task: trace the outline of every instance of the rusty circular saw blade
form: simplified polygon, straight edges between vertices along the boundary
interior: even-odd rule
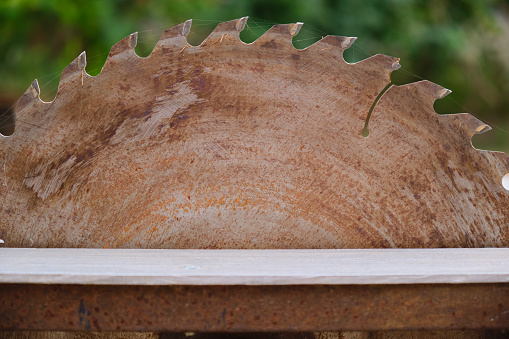
[[[449,92],[428,80],[389,88],[375,105],[368,124],[369,136],[361,135],[373,101],[390,82],[390,73],[399,67],[399,59],[379,54],[354,64],[346,63],[341,54],[356,38],[328,36],[303,50],[294,49],[292,39],[302,24],[275,25],[252,44],[245,44],[238,38],[247,18],[221,23],[200,46],[190,46],[185,38],[190,29],[190,21],[165,31],[149,57],[140,59],[134,51],[138,36],[134,33],[113,46],[101,73],[93,78],[85,72],[86,59],[84,53],[64,69],[56,98],[48,103],[41,101],[36,81],[18,102],[15,134],[0,140],[1,179],[0,238],[10,247],[216,248],[356,248],[407,247],[484,247],[509,245],[508,209],[509,195],[500,182],[509,169],[509,158],[503,153],[474,150],[470,137],[488,127],[469,114],[437,115],[432,103]]]

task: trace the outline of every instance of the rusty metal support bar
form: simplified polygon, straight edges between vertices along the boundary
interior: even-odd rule
[[[494,284],[459,284],[371,285],[247,286],[137,286],[81,285],[0,284],[0,330],[48,330],[169,331],[178,332],[193,331],[216,332],[290,331],[375,330],[456,329],[509,329],[509,283]]]

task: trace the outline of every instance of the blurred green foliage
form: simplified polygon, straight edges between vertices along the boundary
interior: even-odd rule
[[[220,22],[248,15],[250,19],[240,38],[247,42],[253,41],[274,23],[305,22],[304,27],[294,41],[297,48],[304,48],[328,34],[360,37],[351,49],[345,52],[345,60],[354,62],[378,53],[401,57],[402,68],[393,74],[393,82],[397,85],[426,78],[454,91],[452,95],[436,102],[435,108],[440,113],[470,112],[494,127],[494,131],[474,138],[476,147],[509,151],[509,115],[506,111],[509,105],[509,6],[505,1],[459,0],[369,0],[365,1],[353,0],[250,0],[246,1],[208,0],[187,1],[59,0],[3,0],[0,4],[0,98],[6,111],[24,91],[35,77],[39,79],[43,99],[51,100],[55,94],[61,70],[83,50],[87,52],[87,72],[92,75],[98,74],[105,60],[111,45],[134,31],[140,32],[137,53],[143,56],[148,55],[163,30],[190,18],[194,19],[190,42],[196,45]]]

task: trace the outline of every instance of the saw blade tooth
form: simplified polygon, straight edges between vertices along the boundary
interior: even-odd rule
[[[342,59],[343,51],[351,47],[357,38],[355,37],[336,36],[332,35],[329,35],[324,37],[318,41],[304,49],[305,50],[313,51],[314,53],[319,52],[321,53],[336,54]]]
[[[458,113],[456,114],[438,114],[438,119],[444,130],[446,131],[456,138],[458,144],[463,144],[463,147],[469,149],[473,148],[484,153],[493,155],[498,152],[478,150],[472,145],[472,137],[477,134],[481,134],[491,130],[492,128],[479,119],[469,113]],[[500,183],[502,178],[509,170],[509,165],[507,156],[504,152],[502,157],[506,160],[503,164],[502,172],[500,174]]]
[[[466,143],[471,143],[471,138],[476,134],[481,134],[490,130],[491,130],[491,127],[472,115],[468,113],[459,113],[455,114],[447,114],[439,115],[439,119],[442,123],[447,125],[447,129],[451,131],[455,131],[464,137]]]
[[[315,43],[306,48],[307,49],[317,48],[336,47],[340,49],[348,49],[354,43],[357,38],[355,37],[350,37],[330,35],[327,35]]]
[[[187,36],[190,32],[190,31],[192,24],[192,19],[188,19],[185,23],[182,24],[181,35],[183,36]]]
[[[357,37],[344,37],[344,39],[341,45],[341,46],[343,49],[347,49],[350,48],[357,39]]]
[[[237,20],[236,26],[236,30],[240,32],[244,29],[248,19],[248,16],[244,17],[243,17]]]
[[[419,81],[401,86],[403,86],[414,89],[412,90],[421,97],[427,98],[432,104],[435,100],[443,98],[453,92],[439,85],[428,80]]]
[[[40,96],[40,89],[37,78],[36,80],[35,78],[34,80],[29,88],[30,89],[31,89],[33,97],[35,98],[39,98]]]
[[[72,83],[78,83],[82,84],[83,79],[86,73],[85,71],[86,61],[86,55],[84,51],[78,57],[73,60],[70,64],[63,69],[60,80],[57,93],[61,91],[63,87],[68,85]]]
[[[291,24],[290,29],[290,33],[292,37],[297,35],[302,27],[303,23],[302,22],[298,22],[294,24]]]
[[[136,32],[130,35],[129,43],[129,47],[133,49],[137,46],[138,33]]]
[[[87,63],[86,56],[86,52],[84,51],[79,55],[78,60],[78,67],[83,70],[86,67]]]
[[[451,93],[452,93],[452,91],[448,89],[444,88],[440,90],[436,93],[437,99],[441,99],[445,97]]]
[[[393,71],[399,69],[400,65],[399,63],[400,59],[398,58],[381,54],[377,54],[368,58],[352,64],[351,65],[358,67],[362,67],[365,71],[371,74],[379,74],[379,76],[385,79],[386,84],[390,84],[390,76]]]
[[[362,65],[361,64],[365,67],[369,66],[380,69],[392,71],[401,68],[399,63],[400,59],[399,58],[382,54],[377,54],[352,64]]]
[[[481,134],[489,131],[492,130],[491,126],[488,125],[481,121],[479,122],[482,123],[478,125],[475,129],[475,134]]]
[[[40,89],[37,78],[35,79],[24,93],[17,102],[15,106],[15,111],[17,115],[20,112],[25,108],[31,104],[38,101],[43,102],[40,98]]]
[[[292,24],[279,24],[273,26],[253,43],[255,45],[259,45],[263,47],[271,49],[282,48],[291,48],[295,49],[292,42],[293,37],[298,34],[303,24],[299,22]]]
[[[428,80],[420,81],[398,86],[399,87],[408,90],[415,99],[419,101],[422,107],[435,112],[433,106],[435,101],[443,98],[453,92],[439,85]]]
[[[174,52],[176,51],[181,52],[184,48],[192,46],[188,42],[186,38],[190,31],[192,24],[192,19],[190,19],[185,22],[176,26],[170,28],[164,31],[161,36],[159,40],[156,44],[151,54],[152,55],[164,53]]]
[[[401,60],[398,58],[394,58],[393,62],[392,63],[392,70],[397,70],[401,68],[401,66],[399,62]]]
[[[200,47],[224,45],[241,42],[240,37],[240,33],[244,28],[248,17],[244,17],[242,18],[233,20],[219,23],[213,31],[209,35],[200,45]]]
[[[131,54],[135,54],[134,49],[136,47],[137,43],[137,39],[138,33],[136,32],[131,34],[114,45],[112,47],[110,50],[107,60],[111,59],[117,56],[118,55],[126,52]]]
[[[160,42],[162,40],[178,38],[186,37],[190,32],[190,31],[192,24],[192,19],[190,19],[183,23],[170,28],[164,31],[160,38]]]

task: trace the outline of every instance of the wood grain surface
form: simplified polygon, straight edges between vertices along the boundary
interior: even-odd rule
[[[0,250],[0,283],[84,284],[115,285],[288,285],[397,284],[450,283],[456,284],[473,283],[509,283],[509,249],[389,249],[367,250],[131,250],[77,249],[27,249],[7,248]]]
[[[342,53],[356,39],[329,35],[304,50],[294,49],[292,39],[302,24],[276,25],[250,45],[239,40],[239,32],[244,26],[246,18],[221,23],[199,47],[187,44],[190,21],[166,31],[148,58],[135,55],[136,33],[114,45],[101,73],[93,78],[85,72],[86,59],[84,53],[63,70],[57,97],[50,103],[40,101],[38,84],[31,86],[17,104],[16,129],[12,136],[0,139],[0,238],[9,247],[175,248],[358,248],[507,247],[509,243],[509,195],[500,182],[509,169],[509,158],[504,154],[473,149],[470,138],[490,128],[468,114],[437,115],[432,103],[449,91],[428,81],[390,87],[375,106],[368,125],[369,137],[361,136],[369,110],[378,94],[390,83],[390,73],[399,67],[399,59],[379,54],[351,65],[343,60]]]

